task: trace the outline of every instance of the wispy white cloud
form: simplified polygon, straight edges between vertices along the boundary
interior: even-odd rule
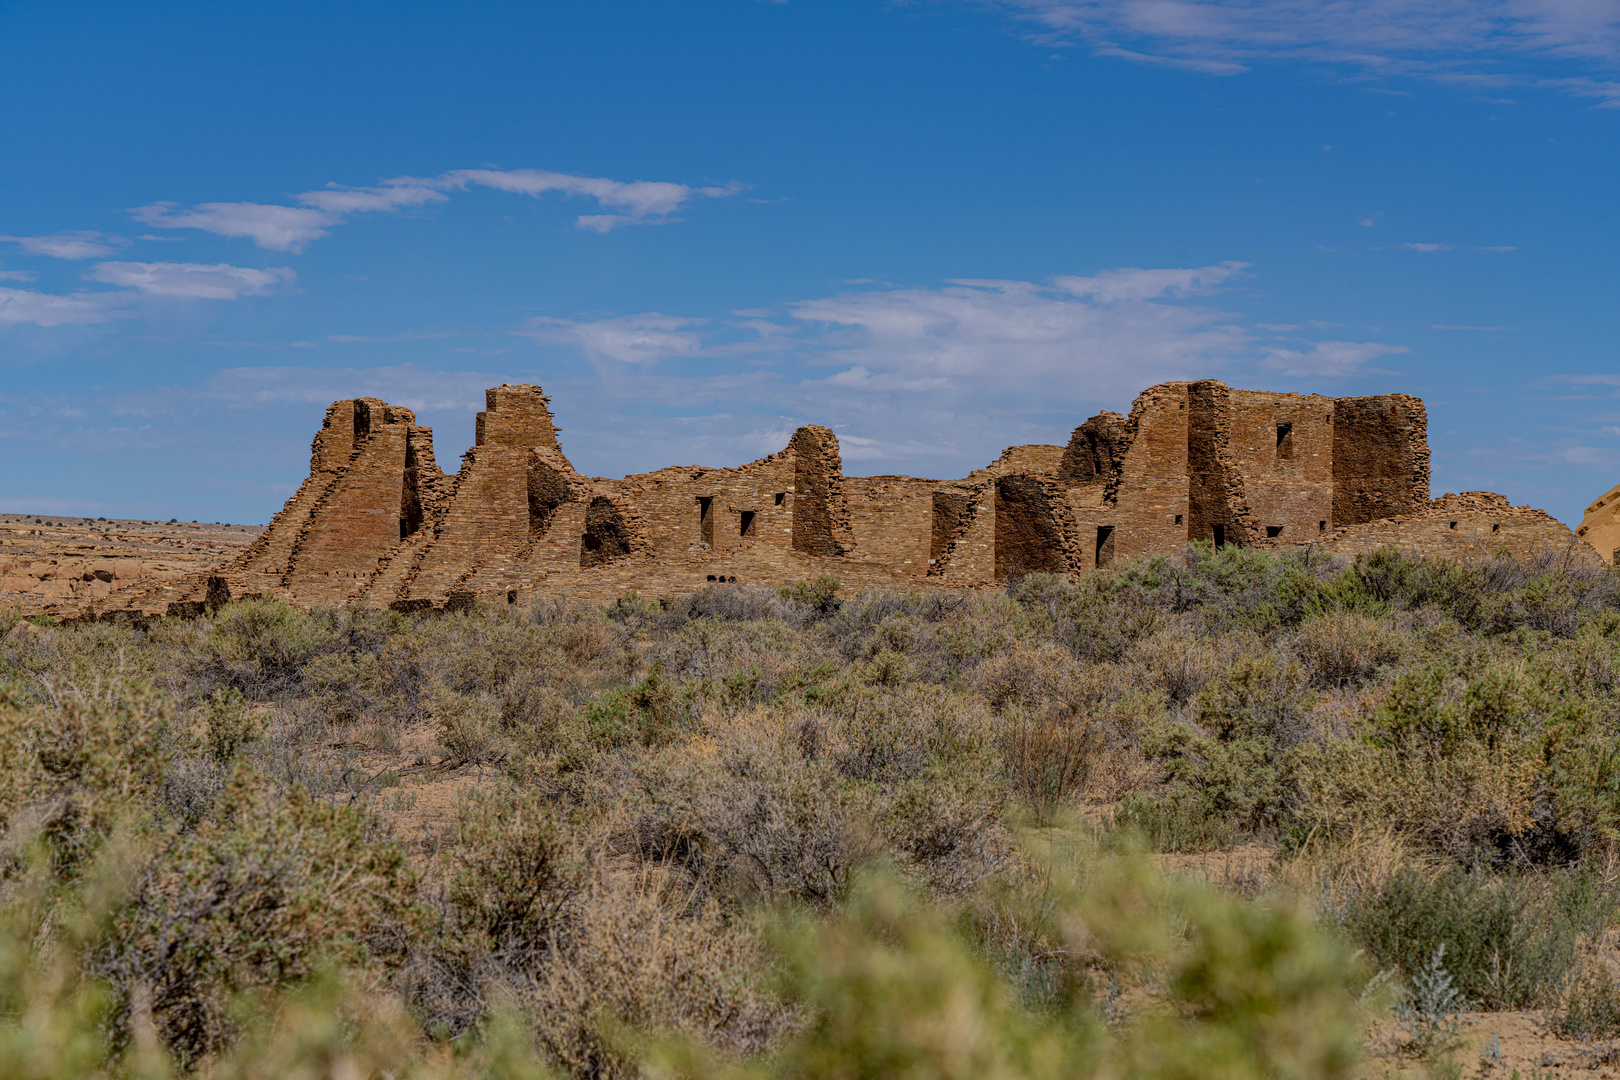
[[[336,343],[399,343],[423,340],[448,338],[458,336],[452,331],[407,331],[387,336],[370,336],[341,334],[328,336],[325,340]]]
[[[893,288],[850,292],[791,305],[790,314],[802,323],[822,363],[844,366],[843,384],[885,389],[932,386],[940,381],[968,392],[995,386],[1028,386],[1040,381],[1056,392],[1115,392],[1124,386],[1206,372],[1242,351],[1248,336],[1219,311],[1167,301],[1209,288],[1241,271],[1240,264],[1184,270],[1121,269],[1084,277],[1062,276],[1045,285],[1030,282],[958,280],[939,288]]]
[[[1180,297],[1209,294],[1247,269],[1248,264],[1228,261],[1215,266],[1187,269],[1145,269],[1135,268],[1115,269],[1084,277],[1060,276],[1052,280],[1057,287],[1076,296],[1090,297],[1101,303],[1144,300],[1163,296]]]
[[[184,263],[101,262],[85,275],[86,279],[134,290],[145,295],[191,299],[234,300],[246,296],[263,296],[296,279],[295,273],[288,267],[257,269],[221,264],[208,265]]]
[[[1574,385],[1606,385],[1620,387],[1620,374],[1598,373],[1600,374],[1562,374],[1549,376],[1547,381]]]
[[[61,259],[72,260],[104,257],[115,252],[124,241],[93,231],[59,233],[45,236],[0,236],[0,241],[16,243],[27,253]]]
[[[230,238],[250,238],[261,248],[292,253],[300,252],[309,242],[328,235],[328,228],[343,220],[341,215],[311,207],[296,207],[250,203],[210,202],[182,210],[175,203],[161,202],[137,208],[131,212],[137,221],[160,228],[195,229]]]
[[[34,272],[25,270],[0,270],[0,280],[27,281],[33,281],[37,276]]]
[[[625,363],[643,363],[672,357],[701,355],[704,350],[703,338],[694,328],[704,325],[709,320],[672,317],[655,312],[593,320],[571,320],[543,317],[531,318],[520,334],[541,342],[576,345],[592,360],[606,359]]]
[[[149,401],[130,403],[139,408],[166,411],[172,401],[213,404],[234,410],[273,405],[324,405],[343,398],[374,396],[417,411],[432,410],[471,414],[484,407],[484,390],[509,379],[508,375],[490,372],[431,370],[408,364],[364,368],[328,368],[285,366],[241,367],[222,370],[195,387],[166,390]]]
[[[1416,243],[1403,243],[1398,246],[1406,249],[1426,253],[1432,253],[1451,250],[1452,246],[1447,244],[1415,242]]]
[[[231,238],[248,238],[264,249],[296,253],[353,214],[397,212],[447,200],[449,192],[476,186],[537,197],[553,192],[592,199],[610,213],[581,215],[575,223],[582,229],[602,233],[623,225],[663,223],[692,199],[730,197],[743,189],[738,185],[696,187],[664,181],[622,181],[528,169],[510,170],[453,170],[431,178],[405,176],[386,180],[373,187],[348,187],[334,184],[293,197],[298,206],[244,202],[209,202],[184,209],[171,202],[156,202],[131,211],[137,221],[158,227],[196,229]]]
[[[130,314],[121,307],[128,302],[128,293],[78,293],[70,295],[59,295],[0,287],[0,325],[32,324],[44,327],[68,325],[84,325],[109,321]]]
[[[1461,331],[1512,331],[1515,327],[1505,326],[1464,325],[1450,324],[1432,324],[1430,329]]]
[[[1340,377],[1361,374],[1369,370],[1367,364],[1382,357],[1409,352],[1408,346],[1368,342],[1327,341],[1311,344],[1303,349],[1269,348],[1258,364],[1261,369],[1295,377],[1317,376]]]
[[[1620,65],[1620,5],[1608,0],[1191,0],[983,0],[989,6],[1011,13],[1032,30],[1039,44],[1083,43],[1095,53],[1149,64],[1178,66],[1215,75],[1236,75],[1266,60],[1290,59],[1349,68],[1366,75],[1416,75],[1474,87],[1540,86],[1594,99],[1603,107],[1620,107],[1620,83],[1580,67],[1606,72]],[[1561,61],[1576,66],[1579,73],[1555,76],[1512,71],[1513,60]]]
[[[696,447],[711,447],[720,460],[741,460],[798,423],[810,421],[834,426],[852,463],[931,475],[958,475],[989,460],[1007,443],[1062,441],[1074,424],[1101,407],[1123,409],[1143,386],[1170,379],[1220,377],[1247,382],[1364,376],[1377,358],[1407,351],[1404,346],[1384,343],[1297,340],[1314,329],[1308,321],[1288,325],[1288,343],[1199,299],[1245,278],[1246,266],[1229,263],[1196,268],[1124,268],[1039,282],[962,279],[927,288],[877,285],[795,302],[776,312],[752,309],[708,321],[656,313],[598,318],[532,320],[520,333],[543,343],[576,348],[610,377],[577,388],[605,399],[592,408],[597,422],[571,425],[574,439],[587,440],[597,467],[656,468],[658,451],[691,458]],[[607,422],[616,411],[654,406],[697,413],[692,419],[638,419],[632,438]],[[677,362],[695,358],[707,361],[702,375]],[[752,416],[731,415],[745,401]]]
[[[1206,376],[1220,369],[1250,363],[1267,372],[1295,376],[1355,375],[1377,357],[1407,351],[1405,346],[1334,341],[1287,346],[1259,344],[1260,330],[1296,332],[1311,324],[1246,328],[1224,312],[1189,300],[1227,287],[1246,273],[1247,264],[1230,262],[1198,268],[1121,268],[1088,275],[1060,275],[1047,282],[959,279],[934,288],[872,287],[792,303],[779,316],[753,309],[734,319],[708,320],[653,313],[590,319],[534,318],[518,333],[543,343],[577,346],[589,359],[645,366],[663,359],[790,355],[808,365],[838,369],[793,389],[800,395],[812,386],[871,394],[951,393],[970,397],[1040,388],[1040,393],[1084,398],[1117,393],[1165,379]]]

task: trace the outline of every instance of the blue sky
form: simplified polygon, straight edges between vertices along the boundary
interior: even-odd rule
[[[1620,0],[917,0],[738,0],[509,4],[0,3],[0,511],[265,522],[307,472],[309,441],[329,400],[364,394],[411,406],[434,429],[440,465],[454,469],[487,385],[538,381],[551,393],[566,452],[584,472],[612,476],[679,463],[731,465],[778,450],[799,423],[825,423],[840,435],[847,472],[959,477],[1017,442],[1063,442],[1077,423],[1163,379],[1215,377],[1243,387],[1343,395],[1403,390],[1428,402],[1435,492],[1485,488],[1570,520],[1620,479]]]

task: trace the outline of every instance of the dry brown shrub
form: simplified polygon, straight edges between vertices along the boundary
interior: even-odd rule
[[[1398,661],[1406,649],[1405,636],[1388,622],[1353,611],[1332,611],[1307,619],[1300,627],[1297,650],[1311,669],[1314,681],[1323,686],[1347,686],[1368,678],[1380,667]]]
[[[1300,819],[1313,827],[1335,831],[1389,829],[1436,854],[1447,855],[1466,862],[1477,855],[1481,843],[1492,836],[1524,836],[1537,825],[1537,798],[1544,766],[1536,744],[1521,737],[1509,737],[1492,746],[1470,741],[1448,754],[1415,759],[1351,741],[1312,743],[1300,748],[1294,765],[1301,798]]]
[[[1130,660],[1145,675],[1148,682],[1161,688],[1172,705],[1181,706],[1192,700],[1215,674],[1221,663],[1221,657],[1209,642],[1183,630],[1170,630],[1161,632],[1137,644],[1132,651]]]
[[[555,949],[542,966],[505,974],[506,991],[532,1023],[551,1058],[574,1077],[609,1078],[641,1076],[633,1033],[656,1032],[693,1037],[724,1053],[759,1053],[799,1024],[799,1013],[770,992],[771,964],[758,934],[745,923],[725,918],[715,902],[695,902],[670,870],[648,865],[633,871],[612,871],[598,865],[554,938]]]
[[[1110,664],[1084,664],[1066,650],[1050,644],[1035,647],[1019,646],[982,662],[969,673],[968,681],[988,700],[992,708],[998,711],[1010,704],[1017,703],[1029,706],[1050,702],[1060,703],[1072,709],[1080,709],[1112,696],[1119,679],[1119,671]]]
[[[599,660],[613,652],[618,646],[619,634],[614,627],[605,622],[594,620],[579,620],[566,625],[561,632],[561,647],[569,661],[575,664],[588,664]]]
[[[1052,709],[1032,714],[1021,709],[1013,709],[1004,714],[1000,738],[1013,788],[1028,805],[1037,826],[1051,825],[1062,805],[1085,786],[1105,742],[1093,717],[1064,709]]]

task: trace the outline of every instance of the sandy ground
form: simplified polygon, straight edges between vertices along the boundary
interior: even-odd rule
[[[1452,1057],[1461,1078],[1490,1077],[1508,1080],[1515,1074],[1523,1080],[1535,1077],[1620,1077],[1620,1046],[1610,1039],[1586,1043],[1561,1037],[1547,1028],[1544,1018],[1536,1012],[1477,1013],[1463,1014],[1463,1029]],[[1358,1072],[1365,1078],[1436,1076],[1448,1075],[1442,1067],[1425,1074],[1422,1063],[1400,1049],[1401,1034],[1396,1024],[1387,1020],[1374,1029],[1369,1043],[1369,1057]],[[1497,1054],[1486,1053],[1494,1042]]]
[[[262,530],[262,526],[250,525],[113,520],[45,515],[0,514],[0,601],[30,610],[74,600],[98,599],[121,587],[135,583],[156,584],[225,562],[250,544]]]

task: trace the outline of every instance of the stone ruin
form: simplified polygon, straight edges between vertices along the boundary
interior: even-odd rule
[[[1620,567],[1620,484],[1592,503],[1586,510],[1582,523],[1575,532],[1598,552],[1600,558]]]
[[[1066,446],[1013,446],[987,467],[959,480],[844,476],[836,436],[824,426],[799,427],[782,451],[736,468],[674,467],[615,480],[580,475],[562,452],[546,396],[537,385],[504,385],[490,390],[459,472],[446,475],[436,462],[431,431],[408,410],[369,397],[334,402],[313,442],[310,475],[254,544],[224,566],[157,588],[109,598],[90,614],[196,614],[238,596],[275,596],[302,605],[358,605],[407,611],[470,605],[475,599],[520,604],[536,596],[607,600],[633,590],[652,600],[723,582],[777,585],[830,573],[849,587],[970,589],[1002,586],[1035,571],[1078,576],[1121,559],[1180,551],[1191,541],[1270,548],[1311,544],[1348,555],[1390,545],[1432,556],[1463,557],[1498,553],[1597,562],[1595,553],[1544,511],[1509,506],[1502,496],[1474,491],[1430,501],[1426,413],[1421,399],[1403,394],[1343,398],[1237,390],[1215,380],[1155,385],[1138,396],[1128,417],[1105,411],[1079,425]]]

